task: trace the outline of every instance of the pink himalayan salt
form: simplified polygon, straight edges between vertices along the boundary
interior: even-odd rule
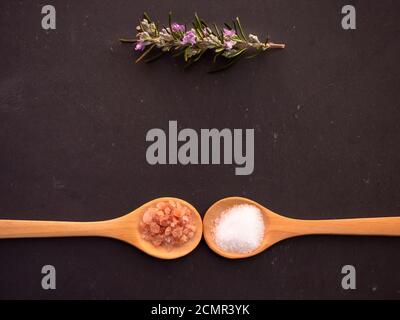
[[[159,202],[153,207],[148,208],[143,215],[139,225],[139,229],[141,233],[142,238],[150,242],[155,246],[170,246],[181,245],[193,238],[196,228],[193,217],[193,212],[186,206],[176,201],[168,200],[170,201]]]

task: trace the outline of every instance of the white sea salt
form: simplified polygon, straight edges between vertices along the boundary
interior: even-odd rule
[[[265,229],[262,212],[256,206],[244,204],[233,206],[222,213],[220,218],[216,222],[214,233],[215,241],[218,246],[225,251],[239,253],[248,253],[255,250],[261,245],[264,235],[264,229]]]

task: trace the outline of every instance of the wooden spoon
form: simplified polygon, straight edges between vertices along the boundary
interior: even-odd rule
[[[254,201],[245,198],[237,197],[230,197],[221,200],[212,205],[206,213],[203,219],[203,233],[206,242],[211,249],[218,254],[226,258],[235,259],[245,258],[259,254],[276,243],[285,239],[298,236],[317,234],[354,235],[391,236],[400,236],[400,217],[368,218],[325,220],[302,220],[289,218],[275,213]],[[254,205],[260,209],[263,215],[265,229],[263,241],[257,249],[248,253],[234,253],[225,251],[218,247],[215,242],[213,233],[216,221],[224,211],[233,206],[241,204]]]
[[[163,259],[174,259],[186,255],[196,248],[200,241],[202,236],[202,220],[197,210],[190,204],[183,200],[169,197],[154,199],[143,205],[137,209],[123,216],[111,220],[88,222],[43,221],[17,220],[0,220],[0,238],[26,238],[49,237],[85,237],[90,236],[114,238],[125,242],[136,247],[151,256]],[[180,203],[188,207],[193,213],[196,230],[195,235],[189,241],[182,245],[171,248],[166,248],[162,246],[157,247],[142,238],[139,231],[139,223],[146,209],[153,206],[158,202],[172,200]]]

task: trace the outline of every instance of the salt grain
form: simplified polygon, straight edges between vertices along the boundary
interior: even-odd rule
[[[243,253],[248,253],[253,251],[261,245],[264,235],[264,225],[263,216],[260,210],[256,206],[244,204],[233,206],[222,213],[220,218],[216,222],[214,234],[216,244],[223,250],[228,252]]]

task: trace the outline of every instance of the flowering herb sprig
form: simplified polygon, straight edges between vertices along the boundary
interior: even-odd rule
[[[179,56],[183,56],[187,66],[191,65],[199,60],[207,50],[214,52],[214,56],[213,61],[216,62],[218,57],[223,57],[228,61],[221,67],[210,71],[212,72],[226,69],[243,57],[251,58],[270,49],[283,49],[286,45],[270,42],[268,38],[262,43],[257,36],[252,34],[246,35],[238,17],[229,24],[225,23],[224,27],[220,28],[215,24],[210,26],[195,14],[195,18],[190,27],[173,21],[171,12],[169,15],[169,25],[161,27],[145,13],[142,20],[136,28],[137,34],[135,39],[119,39],[124,43],[134,43],[134,49],[141,53],[136,62],[142,61],[147,62],[152,62],[166,53],[172,53],[174,57]],[[153,49],[159,49],[157,53],[153,54]],[[246,55],[249,51],[253,51],[251,55]]]

